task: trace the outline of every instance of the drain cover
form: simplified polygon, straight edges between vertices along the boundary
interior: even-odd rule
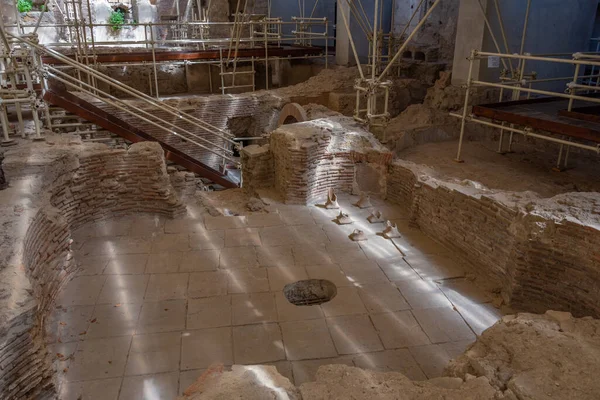
[[[325,280],[311,279],[299,281],[286,285],[283,290],[284,295],[289,302],[297,306],[314,305],[325,303],[333,299],[337,293],[337,288],[332,282]]]

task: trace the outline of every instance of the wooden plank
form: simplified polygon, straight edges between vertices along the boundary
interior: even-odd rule
[[[217,171],[168,144],[131,125],[122,119],[118,118],[72,94],[65,91],[59,92],[53,90],[49,90],[44,93],[44,100],[50,103],[60,107],[93,123],[134,143],[142,141],[154,141],[159,143],[165,151],[165,155],[166,159],[173,161],[193,172],[207,178],[216,183],[227,188],[235,188],[239,186],[227,179],[224,174]]]
[[[155,52],[156,61],[201,60],[220,60],[220,50],[202,50],[200,51],[179,51]],[[152,51],[144,51],[146,52],[124,53],[112,53],[98,54],[96,60],[99,63],[149,62],[153,61]],[[319,47],[296,47],[268,47],[268,53],[270,57],[299,57],[307,55],[315,55],[323,53],[323,49]],[[254,57],[265,58],[265,47],[250,48],[238,49],[237,53],[233,50],[232,57],[246,58]],[[60,65],[65,63],[51,56],[44,56],[42,59],[44,63],[52,65]],[[223,49],[223,55],[227,57],[228,49]],[[74,56],[70,55],[66,56],[74,60]]]
[[[580,126],[570,125],[566,123],[517,114],[483,106],[473,106],[473,113],[474,115],[494,120],[502,121],[541,130],[574,138],[591,141],[596,143],[600,143],[600,131]]]
[[[591,122],[596,123],[600,123],[600,115],[596,114],[591,114],[583,112],[572,111],[564,110],[559,110],[558,115],[562,117],[570,118]]]

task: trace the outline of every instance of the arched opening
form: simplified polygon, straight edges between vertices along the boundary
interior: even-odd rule
[[[411,59],[413,58],[412,53],[411,51],[406,51],[402,54],[402,58],[407,59]]]
[[[414,59],[418,61],[425,61],[426,59],[425,53],[420,51],[416,51],[418,52],[415,52]]]
[[[296,123],[298,122],[297,118],[291,115],[288,115],[283,122],[283,125]]]

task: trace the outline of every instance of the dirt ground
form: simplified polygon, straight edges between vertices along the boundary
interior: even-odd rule
[[[559,147],[537,150],[531,145],[520,143],[513,146],[514,153],[502,155],[496,152],[498,143],[489,141],[483,142],[464,142],[462,157],[466,162],[460,163],[454,162],[458,144],[456,140],[451,142],[430,143],[406,149],[398,154],[398,158],[432,167],[444,177],[462,180],[466,179],[478,182],[489,188],[510,191],[533,191],[545,198],[568,192],[600,192],[600,156],[590,152],[571,153],[569,159],[569,168],[561,173],[552,170],[556,163]]]

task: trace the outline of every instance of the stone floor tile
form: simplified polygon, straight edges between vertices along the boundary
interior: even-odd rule
[[[340,264],[341,268],[347,277],[355,286],[360,286],[381,283],[390,283],[387,277],[383,272],[375,261],[365,259],[353,262],[345,262]]]
[[[384,262],[389,263],[398,261],[402,259],[403,255],[399,249],[395,246],[391,240],[386,239],[381,236],[376,235],[372,236],[366,241],[358,242],[365,255],[369,259],[379,262]],[[384,229],[383,224],[380,224],[376,230],[380,232]]]
[[[409,350],[427,377],[429,379],[430,379],[442,376],[445,368],[451,359],[442,346],[434,344],[409,348]]]
[[[285,359],[285,353],[280,328],[277,323],[272,323],[268,324],[263,324],[239,326],[233,327],[233,337],[234,359],[234,364],[261,364],[267,362],[271,362]]]
[[[207,368],[214,363],[220,363],[226,365],[233,365],[232,331],[231,327],[216,328],[185,331],[182,335],[181,366],[181,370],[200,369]]]
[[[189,273],[171,273],[167,274],[151,274],[145,296],[145,301],[160,301],[186,298],[188,289]]]
[[[300,385],[307,382],[312,382],[316,380],[316,374],[319,367],[324,365],[339,364],[354,366],[351,356],[341,356],[343,357],[327,358],[308,360],[292,361],[292,366],[295,385],[299,386]]]
[[[328,327],[338,353],[342,355],[377,351],[383,350],[383,346],[372,323],[368,316],[364,315],[351,315],[329,318],[326,319]]]
[[[300,245],[309,246],[320,245],[324,245],[329,243],[329,238],[319,225],[307,224],[309,225],[298,225],[293,227],[294,234],[296,243]]]
[[[278,226],[283,225],[283,222],[280,217],[279,213],[253,213],[246,216],[246,222],[248,227],[254,228],[258,228]]]
[[[255,249],[258,259],[258,264],[262,267],[287,267],[294,266],[295,262],[291,246],[262,246]]]
[[[106,277],[106,281],[98,298],[97,304],[110,304],[139,303],[143,302],[150,275],[110,275]]]
[[[291,245],[296,242],[296,238],[295,231],[293,227],[283,226],[274,226],[272,227],[266,227],[259,230],[260,237],[262,245],[267,246],[276,246]]]
[[[186,258],[189,253],[177,252],[163,252],[165,253],[152,254],[150,255],[146,265],[145,273],[148,274],[174,273],[178,272],[179,268],[184,257],[185,254]]]
[[[349,236],[355,228],[348,233],[338,230],[326,232],[327,237],[329,241],[332,245],[338,246],[342,246],[352,244],[357,244],[354,242],[349,238]],[[363,252],[361,256],[366,258],[366,256]]]
[[[215,250],[222,249],[225,245],[225,230],[204,230],[193,233],[190,233],[189,237],[190,243],[190,248],[196,250]]]
[[[403,296],[408,302],[413,309],[444,307],[450,307],[451,304],[443,293],[439,289],[435,283],[431,281],[421,280],[412,280],[410,281],[398,281],[394,282],[399,289]]]
[[[329,210],[322,207],[315,206],[310,208],[311,215],[316,224],[322,224],[330,222],[335,219],[339,212],[339,210]],[[323,203],[326,201],[323,199]]]
[[[190,273],[188,293],[188,297],[192,298],[209,297],[224,295],[228,294],[228,275],[226,271],[209,271],[207,272],[200,272]]]
[[[111,304],[98,304],[95,308],[90,321],[89,327],[85,336],[86,340],[90,338],[101,338],[119,336],[133,335],[136,328],[141,308],[141,304],[122,304],[118,306]]]
[[[168,234],[177,233],[190,233],[197,232],[205,230],[204,221],[203,219],[180,218],[178,219],[166,219],[164,227],[164,232]]]
[[[319,319],[324,317],[320,305],[301,306],[297,306],[291,303],[287,300],[282,292],[275,293],[275,298],[278,316],[278,321],[292,321],[312,319]]]
[[[180,331],[185,329],[186,311],[186,300],[171,300],[169,301],[143,303],[138,323],[136,334],[154,333]]]
[[[221,249],[220,256],[219,268],[224,269],[231,269],[253,267],[258,266],[258,260],[256,251],[254,247],[249,246],[247,247],[234,247]]]
[[[119,398],[119,400],[151,400],[160,399],[171,400],[176,398],[178,393],[178,384],[179,372],[172,372],[171,373],[135,376],[129,376],[124,378]]]
[[[503,315],[502,311],[494,307],[492,304],[487,303],[485,304],[456,305],[456,309],[471,328],[477,335],[481,335],[484,331],[496,323]]]
[[[261,246],[261,241],[259,233],[259,229],[255,228],[242,228],[238,229],[229,229],[225,231],[225,247]]]
[[[290,283],[293,283],[300,280],[304,280],[308,279],[307,273],[304,267],[280,267],[276,268],[268,268],[268,276],[270,288],[271,291],[282,291],[285,286]]]
[[[231,295],[223,296],[208,297],[196,299],[192,299],[188,300],[187,319],[186,328],[191,330],[229,326],[231,326],[232,322]]]
[[[356,354],[353,359],[355,365],[360,368],[381,372],[399,372],[413,380],[425,380],[427,378],[408,349],[399,349],[395,350],[387,350],[379,352]]]
[[[185,252],[179,268],[179,272],[189,272],[212,271],[217,271],[219,264],[220,250],[199,250],[186,253]]]
[[[401,230],[402,236],[401,240],[408,245],[401,250],[408,255],[421,253],[422,254],[444,254],[450,251],[440,243],[426,235],[418,229],[412,229],[408,230]]]
[[[109,261],[104,271],[104,274],[114,275],[143,274],[145,270],[149,254],[127,254],[125,255],[116,255]]]
[[[140,216],[132,217],[131,231],[129,232],[130,236],[155,236],[164,233],[164,229],[166,218],[161,216],[155,215],[156,216],[138,215]]]
[[[84,332],[87,332],[94,308],[94,306],[89,305],[87,306],[77,306],[65,307],[59,306],[54,308],[45,322],[45,329],[46,333],[45,340],[48,343],[63,342],[63,343],[83,340],[85,336]]]
[[[233,269],[224,271],[228,274],[228,293],[232,294],[241,293],[269,292],[269,280],[267,276],[267,268],[246,268],[244,269]]]
[[[274,366],[280,374],[290,380],[290,381],[293,385],[294,381],[292,369],[292,362],[285,360],[282,361],[280,361],[264,363],[264,365],[267,365]]]
[[[440,308],[414,309],[413,314],[429,338],[432,343],[442,343],[452,341],[465,340],[475,338],[474,333],[465,322],[459,313],[450,307],[442,307]]]
[[[246,227],[246,221],[247,217],[243,216],[205,216],[204,218],[206,229],[211,230],[222,230],[240,228]]]
[[[240,294],[232,295],[232,321],[233,325],[244,325],[260,323],[273,322],[277,322],[277,312],[273,293],[268,292],[266,293],[260,293]]]
[[[369,313],[377,313],[399,311],[410,309],[410,306],[395,286],[389,283],[384,283],[382,284],[375,284],[363,285],[358,288],[358,293],[364,305]]]
[[[348,239],[347,243],[343,245],[327,245],[327,251],[333,263],[343,264],[363,261],[367,262],[368,259],[358,244],[359,243],[352,242]]]
[[[80,251],[84,255],[106,255],[113,256],[123,254],[132,254],[149,253],[151,248],[151,240],[147,237],[122,237],[118,238],[98,238],[89,240],[84,243]]]
[[[65,371],[68,372],[68,368],[72,359],[74,358],[77,348],[77,342],[72,342],[68,343],[59,343],[51,344],[47,345],[48,355],[52,362],[55,371],[56,371],[59,382],[64,380],[63,376]]]
[[[465,270],[449,257],[444,255],[432,254],[408,254],[405,258],[408,263],[423,279],[430,280],[438,280],[463,277],[465,276]]]
[[[164,333],[137,335],[133,336],[124,375],[143,375],[168,372],[179,371],[180,354],[181,344],[181,332],[173,332],[171,333]]]
[[[472,282],[465,279],[454,279],[450,280],[447,280],[438,285],[440,289],[455,306],[460,306],[467,307],[479,304],[490,303],[492,300],[491,296],[479,288]]]
[[[331,259],[327,253],[326,248],[322,246],[308,245],[297,244],[292,247],[292,249],[296,265],[300,266],[315,265],[330,264],[332,263]]]
[[[428,337],[410,311],[399,311],[399,312],[376,314],[371,315],[370,317],[386,349],[407,348],[405,347],[430,344]]]
[[[279,211],[280,218],[286,226],[315,224],[312,215],[311,211],[308,209],[300,209],[296,210],[285,210]]]
[[[367,311],[359,296],[356,288],[352,287],[339,287],[337,291],[337,295],[329,302],[321,304],[321,307],[326,317],[330,317],[355,314],[366,314]]]
[[[190,240],[188,234],[162,234],[157,236],[153,239],[151,249],[151,253],[178,252],[185,252],[190,250]]]
[[[305,267],[309,278],[312,279],[322,279],[330,281],[338,287],[354,286],[354,283],[348,279],[348,278],[337,264],[326,264],[324,265],[310,265]]]
[[[316,320],[294,321],[280,322],[284,342],[286,355],[288,360],[298,360],[336,357],[337,353],[329,332],[326,322],[322,319]]]
[[[467,339],[469,340],[464,340],[453,342],[448,342],[439,344],[446,352],[450,356],[451,360],[457,358],[465,352],[469,346],[476,341],[473,339]]]
[[[79,343],[74,357],[66,374],[67,381],[79,381],[118,377],[122,376],[123,374],[132,336],[125,337],[119,337],[87,340]]]
[[[377,261],[381,269],[385,273],[389,280],[393,282],[397,281],[401,281],[420,280],[421,278],[403,258],[391,261],[387,260],[379,260]]]
[[[193,384],[199,379],[206,370],[207,369],[196,369],[194,370],[181,371],[179,377],[179,391],[178,393],[181,397],[185,391]]]
[[[60,291],[55,304],[64,306],[85,305],[91,305],[95,304],[107,278],[106,276],[76,276]]]
[[[106,256],[93,256],[89,257],[83,257],[80,259],[76,258],[77,266],[77,276],[86,275],[101,275],[109,261],[110,261],[110,257]]]
[[[102,379],[80,382],[62,383],[60,390],[60,400],[117,400],[119,395],[119,390],[121,386],[122,378],[116,378]]]

